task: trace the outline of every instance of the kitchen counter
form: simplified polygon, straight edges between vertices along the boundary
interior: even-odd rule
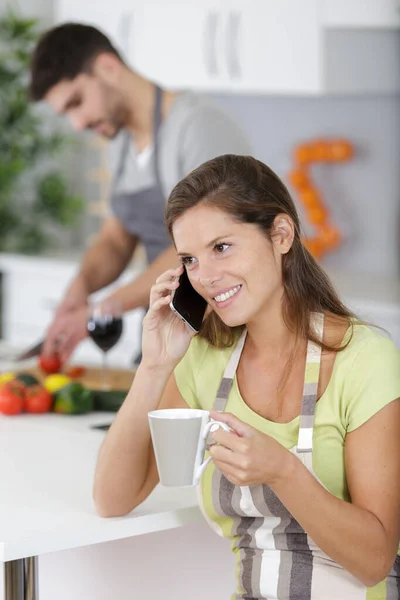
[[[99,450],[104,437],[104,431],[92,429],[91,425],[111,423],[116,414],[106,412],[75,416],[49,414],[43,415],[21,415],[10,417],[0,416],[0,562],[4,562],[5,600],[13,599],[39,600],[41,587],[37,585],[38,556],[168,530],[203,521],[198,505],[194,488],[169,489],[158,486],[144,503],[126,516],[106,519],[97,516],[92,498],[93,475]],[[40,591],[30,592],[23,575],[29,568],[33,582],[31,587]],[[139,573],[146,566],[138,567]]]
[[[91,425],[112,422],[115,415],[111,413],[91,413],[83,416],[35,415],[24,415],[0,418],[0,561],[7,561],[154,532],[177,527],[200,520],[202,516],[197,506],[195,490],[191,488],[171,489],[158,486],[143,504],[125,517],[106,519],[97,517],[92,499],[93,474],[99,449],[104,437],[104,431],[90,429]]]
[[[0,416],[0,564],[0,600],[91,600],[108,600],[113,597],[128,598],[133,588],[138,597],[163,598],[167,587],[175,600],[187,599],[187,586],[191,584],[191,599],[199,600],[207,596],[211,600],[230,596],[234,580],[234,564],[228,543],[213,532],[201,515],[193,488],[170,489],[158,486],[144,503],[124,517],[103,519],[97,516],[92,498],[93,477],[99,450],[105,435],[105,431],[90,429],[93,425],[110,424],[116,413],[94,412],[86,415],[74,416],[49,414],[37,415]],[[17,347],[1,342],[0,347],[0,371],[15,370],[28,370],[36,364],[35,358],[17,364],[8,359],[17,352]],[[27,586],[24,575],[28,570],[36,585]],[[11,579],[14,592],[12,596],[7,583]]]

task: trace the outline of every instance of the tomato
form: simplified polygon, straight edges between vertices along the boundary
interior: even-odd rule
[[[37,414],[51,411],[53,400],[52,395],[43,387],[37,384],[30,387],[26,389],[25,394],[25,398],[24,407],[27,413],[35,413]]]
[[[82,366],[75,365],[70,367],[69,367],[66,372],[67,376],[73,379],[81,377],[85,374],[86,370],[86,368]]]
[[[19,414],[23,411],[24,403],[25,387],[22,382],[15,380],[10,380],[12,381],[5,382],[0,385],[0,413],[7,415],[14,415]]]
[[[47,374],[57,373],[61,370],[62,364],[58,356],[56,355],[41,355],[39,358],[39,365],[42,370]]]

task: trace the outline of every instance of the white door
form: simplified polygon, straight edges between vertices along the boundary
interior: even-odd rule
[[[132,39],[131,62],[143,75],[171,89],[196,89],[201,90],[220,89],[223,85],[226,69],[221,52],[224,28],[222,5],[230,4],[225,0],[146,0],[135,14],[135,34]]]
[[[400,27],[400,0],[321,0],[321,17],[322,21],[325,26],[335,28],[388,29]]]
[[[239,91],[257,93],[296,94],[313,94],[321,91],[321,82],[322,40],[320,27],[318,21],[317,0],[237,0],[232,4],[232,8],[228,11],[226,41],[228,71],[231,89]]]

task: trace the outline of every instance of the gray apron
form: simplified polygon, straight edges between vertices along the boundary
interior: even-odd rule
[[[111,204],[114,215],[118,218],[129,233],[138,237],[145,247],[148,262],[150,263],[160,254],[172,244],[167,232],[164,220],[166,201],[162,191],[159,170],[159,144],[158,135],[161,123],[161,112],[162,90],[156,86],[155,95],[155,104],[153,120],[154,160],[153,164],[155,179],[155,185],[134,193],[120,193],[116,191],[117,184],[123,173],[128,155],[131,138],[130,132],[125,132],[117,170],[114,178],[111,199]]]
[[[237,593],[232,596],[233,600],[398,600],[400,588],[400,557],[397,556],[392,570],[383,583],[369,589],[323,552],[286,508],[268,485],[234,486],[211,461],[208,467],[208,481],[203,483],[210,502],[206,510],[200,485],[198,495],[200,507],[211,526],[221,535],[231,538],[233,551],[236,557]],[[322,485],[313,469],[313,435],[322,348],[309,340],[307,354],[301,413],[297,445],[291,450]],[[246,336],[245,329],[228,362],[221,381],[214,404],[214,409],[221,412],[225,409],[235,377]],[[313,313],[312,317],[319,340],[323,340],[324,314]],[[218,525],[216,516],[223,519]]]

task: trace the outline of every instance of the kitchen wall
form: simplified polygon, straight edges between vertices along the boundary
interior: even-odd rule
[[[355,156],[348,162],[312,166],[313,177],[331,213],[333,222],[339,226],[344,238],[339,248],[321,261],[328,269],[380,274],[400,275],[400,181],[399,168],[400,146],[400,95],[378,96],[373,95],[317,98],[222,95],[211,95],[214,101],[237,119],[251,140],[255,155],[274,169],[288,184],[287,175],[293,166],[292,153],[296,144],[319,137],[330,138],[337,137],[350,139],[355,148]],[[72,171],[74,186],[88,194],[94,200],[99,194],[98,184],[88,181],[89,168],[99,164],[99,151],[93,149],[82,156],[76,155]],[[98,220],[95,216],[88,219],[84,230],[88,239],[98,225]],[[305,234],[313,234],[307,222],[303,217],[302,221]],[[295,190],[291,189],[296,201]],[[298,202],[300,213],[302,209]]]
[[[284,179],[291,167],[291,154],[294,146],[300,142],[317,137],[347,137],[355,146],[355,157],[349,163],[314,166],[312,171],[319,188],[330,208],[334,222],[339,225],[345,237],[344,242],[340,248],[323,261],[330,268],[376,273],[399,274],[400,264],[400,176],[399,172],[400,142],[400,96],[386,96],[370,96],[306,98],[215,96],[215,100],[223,107],[231,112],[242,124],[252,140],[255,155],[274,169]]]

